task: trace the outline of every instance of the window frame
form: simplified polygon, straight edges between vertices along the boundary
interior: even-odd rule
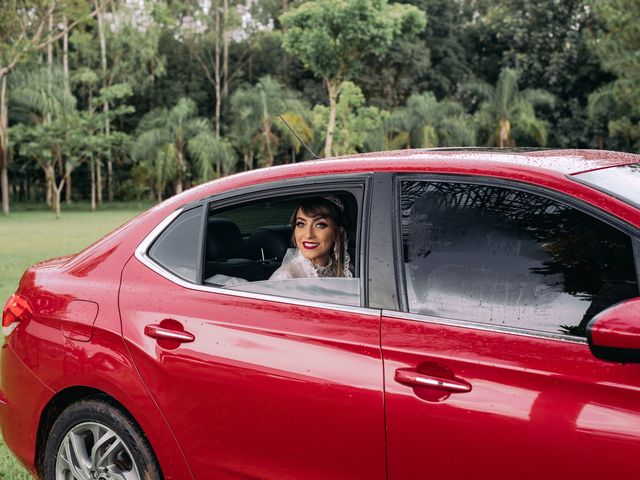
[[[636,280],[640,288],[640,233],[637,228],[621,219],[599,209],[593,205],[562,192],[515,180],[469,175],[460,175],[410,173],[394,175],[392,182],[393,200],[393,253],[395,261],[396,292],[400,307],[390,315],[425,322],[459,326],[481,330],[516,334],[538,338],[548,338],[573,343],[587,344],[586,338],[557,333],[545,332],[514,326],[494,325],[466,320],[432,316],[411,312],[409,308],[403,247],[401,217],[401,183],[409,181],[431,183],[451,183],[476,185],[503,188],[531,194],[566,205],[590,216],[622,232],[630,238],[635,262]]]
[[[372,173],[336,175],[327,177],[309,177],[281,180],[255,185],[208,196],[198,201],[182,206],[163,219],[139,245],[134,254],[143,263],[174,284],[193,290],[289,304],[320,307],[327,309],[379,315],[379,310],[372,311],[367,305],[367,274],[368,226],[370,219],[370,196]],[[205,245],[207,232],[206,225],[211,211],[229,208],[263,200],[325,192],[337,189],[354,195],[357,207],[356,226],[356,252],[359,269],[360,307],[351,306],[321,301],[304,300],[290,297],[248,292],[204,284]],[[203,207],[201,234],[199,245],[200,264],[198,278],[200,283],[191,283],[169,271],[149,256],[148,251],[155,240],[183,213],[199,206]]]
[[[171,226],[182,215],[199,208],[201,209],[200,216],[202,217],[204,210],[203,205],[199,203],[191,203],[180,208],[173,212],[160,223],[152,232],[148,237],[153,236],[149,240],[143,254],[145,259],[153,264],[162,270],[163,276],[168,277],[176,278],[184,282],[191,283],[190,281],[182,277],[176,273],[170,270],[156,259],[151,256],[150,251],[159,239]],[[202,265],[200,261],[195,266],[195,274],[196,278],[201,278],[202,274]],[[203,256],[203,245],[201,241],[197,243],[196,258]],[[201,221],[199,229],[199,233],[202,238],[202,230],[204,226]]]

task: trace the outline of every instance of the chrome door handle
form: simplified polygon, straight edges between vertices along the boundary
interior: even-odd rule
[[[189,332],[183,331],[178,331],[162,327],[156,324],[154,324],[145,326],[144,331],[145,335],[157,339],[169,340],[181,342],[192,342],[195,340],[195,336]]]
[[[395,373],[395,380],[399,383],[414,387],[422,386],[443,389],[455,393],[463,393],[471,391],[471,385],[463,380],[444,378],[423,374],[411,369],[398,369]]]

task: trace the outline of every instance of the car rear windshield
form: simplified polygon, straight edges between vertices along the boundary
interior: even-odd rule
[[[582,173],[572,176],[577,180],[599,190],[607,193],[625,202],[640,208],[640,163],[607,168]]]

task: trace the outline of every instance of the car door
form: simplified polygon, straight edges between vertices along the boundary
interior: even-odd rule
[[[458,479],[479,478],[625,478],[637,475],[637,453],[640,449],[640,366],[596,360],[585,341],[585,325],[595,314],[623,299],[638,296],[634,230],[582,204],[525,185],[443,177],[406,176],[395,178],[399,309],[383,311],[381,335],[385,376],[385,396],[389,479],[438,478]]]
[[[190,465],[195,479],[254,478],[290,479],[363,478],[385,478],[385,459],[381,353],[379,343],[380,310],[338,304],[327,301],[291,298],[285,292],[277,296],[243,290],[224,289],[197,283],[202,254],[200,230],[204,224],[205,206],[199,206],[170,218],[156,230],[163,232],[154,243],[153,233],[123,270],[120,297],[120,308],[124,335],[139,372],[163,412]],[[153,245],[167,245],[167,255]]]

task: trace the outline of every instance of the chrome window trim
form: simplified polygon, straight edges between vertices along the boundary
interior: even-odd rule
[[[395,318],[405,320],[418,321],[418,322],[450,326],[506,334],[549,340],[559,341],[565,343],[588,345],[586,338],[576,337],[562,334],[558,334],[522,329],[515,327],[478,323],[471,321],[461,320],[439,317],[389,310],[382,310],[383,317]]]
[[[157,237],[182,213],[189,209],[183,207],[173,212],[162,221],[144,238],[135,251],[135,257],[143,264],[164,278],[177,285],[187,289],[252,299],[261,300],[300,306],[304,306],[366,315],[380,317],[381,311],[377,309],[342,305],[298,299],[293,298],[247,292],[191,283],[175,275],[153,260],[147,253],[150,247]]]

